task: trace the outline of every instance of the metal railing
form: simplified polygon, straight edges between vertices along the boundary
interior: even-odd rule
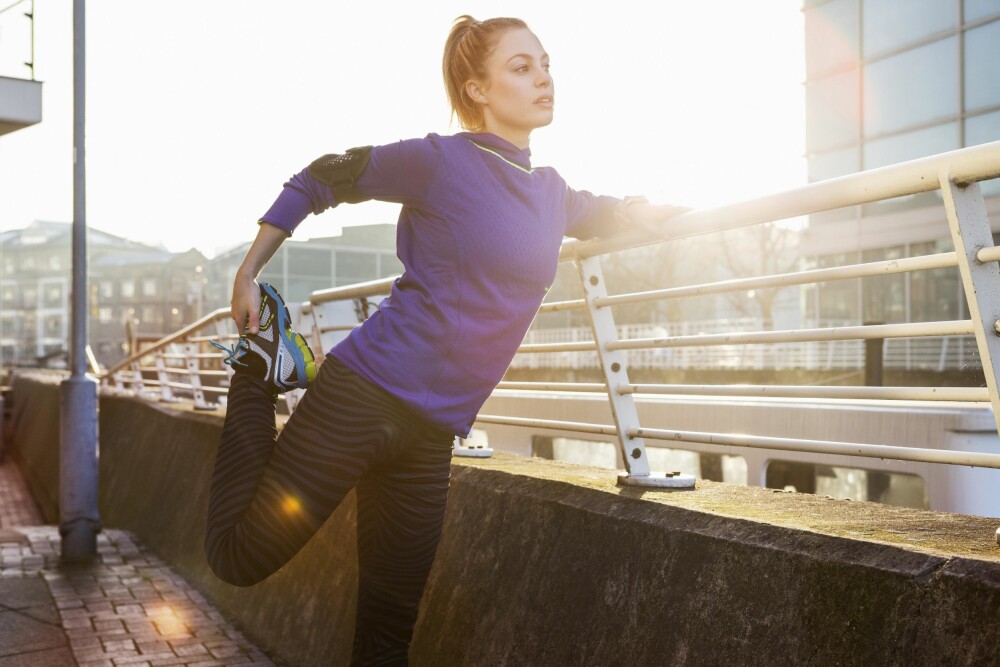
[[[513,365],[522,365],[523,356],[587,353],[603,375],[605,383],[501,382],[497,389],[552,392],[603,392],[607,395],[614,424],[598,424],[527,418],[516,415],[479,414],[478,423],[615,437],[627,470],[622,483],[663,486],[691,486],[693,477],[654,474],[648,467],[645,440],[680,441],[729,446],[1000,468],[1000,452],[971,452],[817,440],[793,440],[757,435],[680,431],[639,424],[635,394],[792,397],[820,399],[966,401],[989,403],[995,419],[1000,418],[996,361],[1000,360],[1000,270],[1000,247],[995,249],[978,181],[1000,177],[1000,141],[803,186],[793,190],[719,208],[688,212],[669,221],[656,231],[635,230],[610,238],[564,243],[559,259],[576,263],[585,298],[541,305],[541,312],[584,309],[591,324],[587,340],[538,341],[544,334],[530,332]],[[937,189],[941,189],[955,252],[624,294],[607,294],[600,259],[605,254],[635,247],[770,222]],[[775,331],[678,332],[677,327],[616,327],[612,308],[618,305],[937,269],[958,266],[971,315],[969,320],[872,325],[825,326]],[[837,346],[858,345],[868,339],[885,339],[885,349],[919,350],[928,363],[938,363],[960,344],[974,345],[988,386],[983,388],[632,384],[628,376],[638,353],[651,359],[692,350],[740,350],[744,357],[766,362],[771,356],[745,354],[758,346],[812,346],[812,359],[836,355]],[[221,385],[208,386],[201,380],[227,374],[218,366],[217,355],[203,353],[206,337],[193,334],[214,325],[217,339],[235,339],[224,334],[230,311],[219,310],[131,356],[103,375],[104,384],[139,393],[155,386],[162,400],[173,400],[181,390],[191,395],[197,407],[208,407],[206,392],[223,393]],[[313,350],[326,351],[367,316],[371,301],[391,291],[393,278],[315,292],[301,307],[300,331],[312,331]],[[213,359],[215,367],[205,369],[204,359]],[[719,355],[705,358],[724,365]],[[291,395],[288,406],[293,409],[297,398]]]
[[[634,369],[685,370],[784,370],[793,369],[813,371],[858,370],[865,368],[865,346],[863,340],[848,340],[777,343],[766,346],[737,345],[689,346],[674,348],[643,348],[628,351],[629,365]],[[883,367],[892,370],[920,370],[937,371],[978,369],[980,364],[974,335],[912,338],[888,338],[883,340]],[[760,318],[736,318],[699,321],[685,321],[656,324],[625,324],[617,326],[619,339],[682,337],[753,331],[760,329]],[[543,352],[517,356],[510,366],[515,369],[597,369],[600,365],[594,350],[575,352]],[[592,341],[592,331],[584,327],[536,329],[529,331],[524,341],[525,345]],[[810,328],[839,328],[861,325],[856,320],[806,322]]]

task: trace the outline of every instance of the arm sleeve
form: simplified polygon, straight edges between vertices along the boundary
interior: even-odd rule
[[[565,204],[566,208],[566,228],[565,235],[580,239],[587,239],[595,237],[611,235],[617,228],[615,213],[617,206],[623,201],[619,198],[595,195],[585,190],[578,191],[566,186]]]
[[[422,205],[442,160],[436,134],[420,139],[405,140],[373,148],[367,168],[357,181],[358,192],[368,198],[418,207]]]
[[[366,198],[418,206],[423,202],[440,163],[440,152],[436,141],[430,138],[406,140],[372,148],[367,166],[357,181],[357,190]],[[259,220],[279,227],[291,234],[309,213],[318,214],[338,204],[331,187],[313,177],[307,167],[290,178],[273,204]]]

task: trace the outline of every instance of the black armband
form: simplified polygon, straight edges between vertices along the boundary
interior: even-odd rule
[[[363,173],[369,162],[373,146],[353,147],[343,154],[328,154],[321,157],[310,164],[308,169],[311,176],[317,180],[328,185],[332,188],[337,203],[358,203],[372,198],[359,194],[357,187],[357,181]]]

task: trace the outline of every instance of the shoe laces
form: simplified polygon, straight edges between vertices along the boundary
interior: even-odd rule
[[[213,340],[208,341],[214,346],[229,355],[223,359],[223,363],[233,367],[238,366],[247,367],[247,364],[240,361],[238,357],[246,353],[249,349],[247,341],[245,337],[241,337],[236,344],[226,347],[225,345]]]

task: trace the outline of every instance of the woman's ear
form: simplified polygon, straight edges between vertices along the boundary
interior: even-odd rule
[[[474,80],[468,80],[465,85],[465,90],[470,99],[479,104],[489,104],[483,89],[480,83]]]

